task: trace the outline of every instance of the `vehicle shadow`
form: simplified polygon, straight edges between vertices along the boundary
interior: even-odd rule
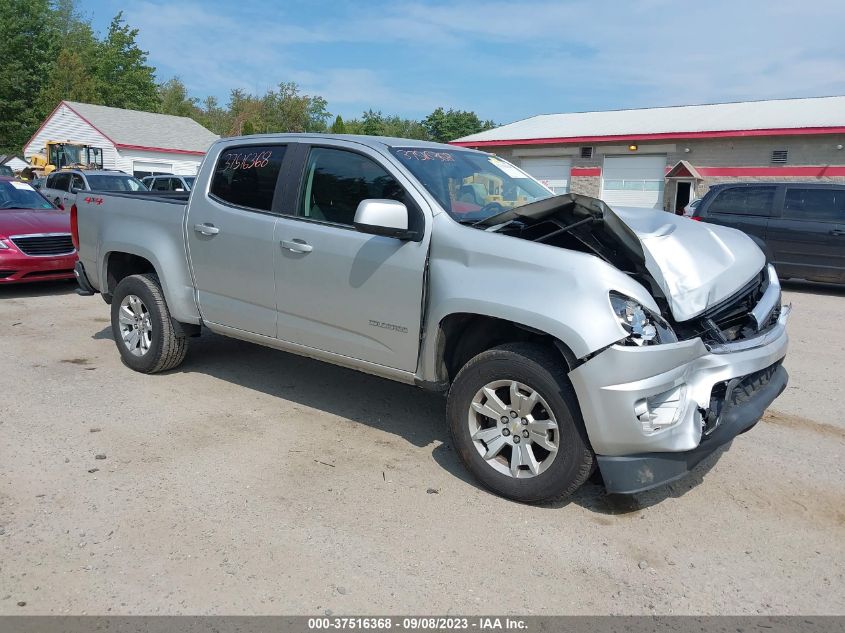
[[[781,280],[782,290],[803,294],[822,295],[845,297],[845,285],[841,285],[826,283],[822,283],[799,280]]]
[[[6,285],[0,285],[0,302],[4,299],[13,299],[28,298],[44,296],[56,296],[74,293],[77,286],[75,279],[64,280],[40,282],[18,283]]]
[[[485,490],[466,470],[453,446],[446,419],[444,394],[428,392],[418,388],[311,359],[206,332],[190,341],[190,350],[185,361],[174,373],[201,373],[249,389],[315,409],[395,435],[420,448],[431,447],[431,455],[435,462],[452,476],[480,490]],[[720,451],[701,463],[682,481],[638,495],[607,495],[598,474],[565,501],[535,506],[542,509],[559,509],[573,503],[598,514],[611,515],[629,514],[657,504],[668,498],[681,496],[701,483],[706,474],[718,460]],[[92,336],[96,340],[113,340],[110,326]]]

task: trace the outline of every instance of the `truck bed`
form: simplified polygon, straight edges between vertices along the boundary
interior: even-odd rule
[[[199,323],[199,314],[195,302],[192,279],[185,244],[185,220],[190,192],[157,192],[149,191],[129,192],[91,191],[77,196],[77,210],[79,241],[79,258],[83,265],[91,285],[108,299],[115,283],[109,276],[109,270],[120,264],[119,258],[138,257],[147,260],[158,275],[168,297],[172,316],[187,323]],[[113,252],[121,255],[112,258]]]

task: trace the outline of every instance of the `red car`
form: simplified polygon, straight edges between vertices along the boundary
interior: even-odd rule
[[[6,177],[0,177],[0,285],[20,282],[74,278],[73,270],[77,259],[77,254],[71,238],[69,213],[56,208],[27,183],[16,181]]]

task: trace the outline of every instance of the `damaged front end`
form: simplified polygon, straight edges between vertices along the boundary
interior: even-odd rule
[[[570,194],[519,207],[482,222],[486,230],[596,255],[643,285],[655,300],[659,313],[609,288],[608,302],[620,325],[620,341],[586,357],[570,373],[591,442],[608,492],[636,493],[682,477],[698,462],[756,424],[766,409],[785,387],[789,377],[782,365],[788,342],[786,327],[790,307],[781,305],[781,291],[776,272],[753,241],[740,232],[652,210],[611,209],[597,199]]]

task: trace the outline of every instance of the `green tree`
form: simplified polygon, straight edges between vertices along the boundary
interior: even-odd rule
[[[495,127],[494,123],[489,120],[482,122],[474,111],[462,111],[450,109],[446,112],[441,106],[434,111],[421,122],[432,140],[445,143],[464,136],[477,133]]]
[[[62,100],[67,100],[98,104],[103,103],[95,76],[99,43],[89,21],[76,10],[74,0],[54,0],[54,5],[50,18],[52,37],[52,55],[54,60],[51,65],[39,98],[40,108],[45,116]]]
[[[178,76],[172,78],[158,86],[158,95],[160,103],[159,110],[162,113],[178,116],[199,118],[201,112],[198,107],[198,99],[188,95],[187,88]]]
[[[298,84],[291,82],[284,82],[279,84],[278,91],[269,91],[262,99],[264,123],[266,127],[261,131],[270,132],[323,132],[327,130],[327,122],[330,117],[325,99],[319,96],[310,96],[301,93]]]
[[[351,134],[360,134],[430,140],[428,132],[420,121],[400,117],[396,115],[388,116],[370,109],[362,113],[361,119],[351,119],[344,122],[345,132]]]
[[[380,110],[377,112],[370,109],[362,114],[360,134],[379,136],[384,134],[384,118]]]
[[[85,62],[82,54],[63,48],[59,52],[56,60],[48,76],[47,83],[44,87],[39,98],[42,112],[48,112],[63,100],[100,104],[101,100],[97,84],[91,73],[91,66]]]
[[[37,128],[44,114],[38,105],[40,95],[50,68],[51,60],[51,40],[50,7],[48,0],[1,0],[0,5],[0,151],[20,153],[23,145]]]
[[[227,134],[232,124],[230,114],[228,110],[219,106],[216,98],[212,96],[207,96],[203,102],[195,118],[203,126],[215,133],[221,136]]]
[[[329,132],[336,134],[346,134],[345,125],[343,119],[341,115],[337,115],[334,122],[331,126]]]
[[[428,132],[421,122],[411,119],[402,118],[397,115],[382,118],[382,132],[385,136],[423,140],[430,140]]]
[[[228,119],[229,127],[225,134],[229,136],[251,133],[257,129],[263,130],[263,106],[259,100],[240,89],[233,89],[230,93],[230,98],[228,106]],[[245,126],[248,131],[244,132]]]
[[[105,105],[122,108],[150,111],[158,111],[159,100],[155,78],[155,68],[147,64],[147,53],[139,48],[136,42],[138,31],[125,24],[121,12],[114,17],[110,25],[106,36],[99,46],[96,70],[96,81]]]

